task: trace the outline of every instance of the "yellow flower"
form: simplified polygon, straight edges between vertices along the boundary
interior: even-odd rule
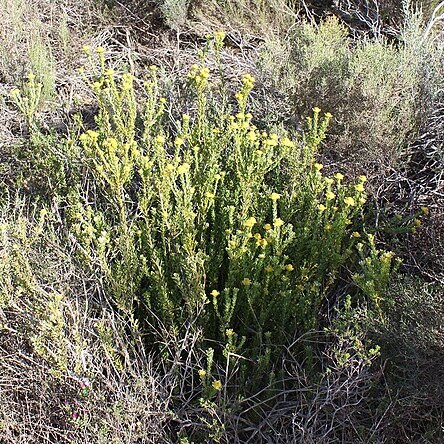
[[[344,199],[344,203],[348,206],[355,206],[356,204],[356,203],[353,197],[349,196],[345,198]]]
[[[421,226],[421,221],[418,219],[414,219],[414,226],[417,227]]]
[[[234,333],[233,329],[227,329],[225,333],[226,333],[227,337],[231,337],[235,334]]]
[[[200,76],[204,79],[208,79],[209,78],[210,72],[208,68],[207,67],[203,67],[205,68],[202,68],[200,72]]]
[[[365,191],[364,190],[364,187],[362,183],[360,183],[356,185],[355,186],[356,191],[361,192]]]
[[[292,148],[296,147],[295,146],[294,142],[293,142],[288,138],[286,137],[281,140],[281,145],[285,147]]]
[[[205,195],[206,197],[210,199],[214,199],[215,198],[215,194],[210,192],[206,192]]]
[[[244,222],[244,226],[248,228],[250,228],[254,226],[257,222],[256,218],[254,217],[250,217]]]
[[[329,190],[329,191],[326,192],[326,196],[327,200],[331,200],[335,198],[336,196],[334,192],[333,194],[333,192]]]
[[[210,294],[214,297],[216,297],[220,295],[220,292],[215,289],[213,289]]]
[[[314,166],[314,167],[317,171],[321,171],[323,169],[323,165],[319,163],[315,163]]]
[[[321,112],[321,109],[319,107],[315,107],[314,109],[313,107],[313,111],[316,115],[317,114]]]
[[[258,156],[262,156],[264,154],[262,150],[256,150],[256,153]]]
[[[166,165],[166,167],[167,171],[172,172],[175,170],[175,166],[174,165],[169,163],[169,164]]]
[[[266,266],[264,270],[268,273],[271,273],[273,271],[273,267],[271,265],[267,265],[269,266]]]
[[[215,390],[220,391],[222,387],[222,384],[220,380],[215,380],[214,382],[213,380],[212,386]]]
[[[220,42],[224,40],[226,35],[224,31],[218,31],[214,33],[214,36],[215,40],[221,41]]]
[[[118,145],[118,143],[116,139],[114,138],[108,138],[105,143],[105,144],[109,150],[116,150]]]
[[[361,183],[365,183],[367,181],[367,177],[365,175],[361,175],[360,177],[359,175],[359,180]]]
[[[333,117],[331,113],[329,112],[328,111],[325,115],[325,116],[327,119],[331,119]]]
[[[190,165],[188,163],[184,163],[177,168],[177,172],[180,174],[184,174],[188,172],[190,168]]]
[[[336,173],[334,177],[339,181],[343,180],[344,179],[344,175],[340,173]]]
[[[95,131],[91,130],[88,130],[87,133],[88,136],[91,140],[96,141],[98,140],[99,134]]]
[[[260,246],[264,248],[268,245],[268,241],[265,239],[261,239],[260,242]]]
[[[86,53],[87,54],[89,54],[91,49],[92,48],[88,45],[84,45],[82,48],[82,51]]]
[[[200,377],[201,378],[203,379],[206,375],[206,371],[204,369],[200,369],[198,372],[198,373]]]
[[[249,131],[247,135],[248,140],[251,142],[253,142],[257,140],[257,135],[255,131]]]
[[[361,237],[360,233],[355,231],[355,232],[352,233],[352,236],[355,238],[359,238]]]
[[[179,147],[184,144],[184,139],[180,137],[177,137],[175,140],[175,146]]]
[[[264,141],[264,145],[272,147],[277,146],[278,144],[277,140],[273,138],[270,138]]]
[[[271,230],[272,228],[272,226],[271,225],[267,223],[268,224],[265,224],[263,228],[267,231]]]
[[[429,212],[429,208],[427,207],[421,207],[421,212],[424,214],[428,214]]]
[[[278,218],[274,221],[274,226],[276,227],[280,227],[284,225],[285,222],[282,219]]]
[[[247,74],[243,77],[242,81],[245,87],[246,86],[248,88],[252,88],[254,85],[255,80],[254,77],[249,74]]]
[[[248,278],[244,278],[242,281],[242,285],[247,286],[247,287],[251,285],[251,280]]]
[[[392,252],[385,252],[385,253],[381,255],[381,261],[386,264],[390,264],[391,261],[394,256],[394,253]]]
[[[275,193],[274,192],[270,195],[270,199],[273,201],[276,201],[281,198],[281,194]]]
[[[165,137],[161,135],[157,135],[159,136],[156,136],[155,141],[156,143],[161,144],[165,143]]]
[[[326,210],[326,206],[322,204],[319,204],[318,207],[318,209],[321,213],[325,211]]]
[[[328,177],[329,178],[325,178],[325,183],[329,185],[332,185],[334,181],[332,178]]]
[[[96,49],[96,53],[99,54],[104,54],[105,50],[103,47],[99,47],[97,48]]]
[[[294,270],[294,268],[292,264],[288,264],[286,265],[285,266],[285,270],[290,272]]]

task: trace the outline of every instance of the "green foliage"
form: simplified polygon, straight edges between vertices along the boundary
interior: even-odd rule
[[[57,134],[45,113],[45,99],[54,98],[54,61],[65,67],[77,42],[78,22],[101,20],[87,4],[72,5],[48,32],[36,17],[45,14],[37,1],[30,21],[27,2],[12,0],[0,7],[5,29],[0,48],[0,72],[7,82],[31,67],[32,71],[20,90],[13,90],[11,98],[25,121],[18,143],[10,147],[12,168],[2,196],[16,193],[28,203],[0,203],[0,383],[6,394],[0,401],[0,434],[5,442],[40,442],[42,435],[52,442],[231,442],[235,441],[318,442],[373,442],[403,436],[414,441],[440,441],[442,418],[442,288],[410,279],[390,280],[400,263],[392,253],[383,251],[365,226],[366,177],[344,177],[347,161],[356,169],[397,159],[441,90],[442,53],[437,50],[438,21],[424,33],[422,14],[409,14],[395,45],[384,39],[351,39],[350,31],[332,18],[318,24],[294,23],[298,2],[281,0],[135,1],[114,8],[130,21],[140,19],[145,25],[160,9],[165,23],[176,32],[205,9],[204,32],[216,22],[248,33],[239,39],[230,32],[230,46],[239,44],[243,51],[222,50],[223,31],[208,41],[187,78],[168,88],[173,100],[163,99],[164,85],[155,65],[143,79],[119,71],[120,57],[86,47],[88,66],[81,69],[94,119],[62,114],[68,135]],[[235,80],[222,78],[225,62],[242,51],[242,63],[252,64],[250,46],[270,37],[262,54],[265,70],[273,75],[261,77],[259,93],[250,74],[240,79],[235,96],[230,89]],[[388,205],[378,213],[378,230],[391,234],[422,233],[417,213],[386,220],[399,210]],[[296,123],[309,114],[300,136],[292,140],[284,130],[269,130],[263,122],[284,123],[283,103],[292,96]],[[344,161],[335,165],[343,174],[324,168],[316,157],[322,144]],[[66,106],[83,102],[74,76]],[[133,28],[126,34],[129,48],[136,37],[139,49],[145,40]],[[253,105],[261,100],[267,115],[257,114]],[[19,131],[15,121],[8,130],[13,140]],[[2,105],[16,119],[6,98]],[[440,228],[439,213],[430,206]],[[359,153],[359,163],[347,155]]]
[[[37,112],[38,112],[41,104],[43,85],[36,80],[36,76],[32,72],[28,74],[27,82],[22,92],[18,89],[11,90],[11,96],[18,109],[25,118],[30,129],[34,127]]]
[[[36,76],[32,72],[27,75],[27,81],[22,89],[14,88],[9,95],[25,120],[27,125],[22,134],[11,148],[12,153],[18,162],[18,168],[11,173],[16,189],[12,192],[32,192],[35,201],[40,198],[49,199],[56,199],[66,195],[68,182],[72,182],[78,179],[78,153],[73,148],[70,140],[64,140],[52,129],[42,128],[41,111],[45,101],[43,94],[44,85],[38,81]]]
[[[29,51],[30,70],[35,73],[36,73],[37,81],[41,83],[42,87],[42,98],[49,99],[55,95],[55,72],[54,61],[51,52],[51,48],[44,42],[39,33],[34,37],[32,38]]]
[[[208,67],[194,65],[188,77],[189,86],[195,93],[196,114],[182,116],[176,123],[177,131],[169,132],[166,123],[166,101],[161,95],[156,66],[151,67],[149,77],[143,84],[144,101],[139,105],[140,90],[131,74],[118,75],[106,67],[103,48],[97,48],[99,70],[90,79],[85,75],[98,106],[95,129],[71,133],[70,150],[79,153],[95,184],[88,193],[78,185],[69,192],[68,218],[71,232],[80,244],[79,257],[91,267],[100,267],[117,308],[133,322],[153,331],[162,327],[176,333],[190,319],[203,330],[205,338],[218,341],[227,360],[234,354],[242,354],[258,363],[258,373],[263,374],[272,364],[271,356],[292,337],[319,327],[321,305],[336,286],[344,266],[353,264],[354,245],[362,228],[361,210],[366,200],[363,176],[356,184],[348,185],[340,172],[331,177],[322,175],[323,166],[315,161],[316,150],[324,139],[331,116],[316,108],[307,120],[307,133],[300,145],[283,136],[259,130],[253,123],[253,117],[248,111],[248,100],[255,81],[250,75],[244,75],[233,110],[210,107],[217,89],[213,87]],[[365,276],[370,281],[377,276],[378,267],[375,263],[374,273]],[[95,66],[94,55],[86,48],[91,63]]]
[[[204,24],[209,24],[214,30],[214,24],[219,23],[218,27],[241,30],[249,34],[260,35],[285,34],[287,30],[294,22],[299,5],[298,1],[294,0],[209,0],[204,3],[197,1],[192,1],[191,4],[192,17],[199,20]]]
[[[63,312],[63,294],[55,289],[49,288],[41,283],[44,279],[35,269],[35,251],[39,246],[48,220],[48,212],[43,209],[36,216],[35,224],[31,224],[23,217],[19,217],[11,223],[4,219],[1,225],[1,238],[0,242],[1,260],[0,267],[2,271],[0,279],[0,311],[15,309],[23,320],[19,328],[29,339],[36,353],[41,357],[48,361],[55,372],[67,371],[67,342],[65,336],[65,320]]]
[[[177,29],[184,25],[186,21],[190,0],[160,0],[160,10],[167,26],[173,29]]]
[[[55,92],[55,63],[50,42],[48,38],[48,23],[42,23],[38,16],[46,5],[31,3],[20,0],[0,0],[0,18],[3,24],[2,40],[0,44],[0,72],[6,81],[18,82],[25,71],[32,71],[35,75],[38,82],[42,83],[42,99],[54,98]]]
[[[426,39],[421,38],[421,24],[414,15],[409,13],[401,43],[396,45],[381,37],[373,39],[362,39],[351,44],[348,29],[335,17],[327,18],[318,25],[307,23],[294,25],[290,41],[270,40],[262,54],[261,68],[271,75],[278,88],[284,90],[293,100],[296,119],[305,116],[314,103],[327,110],[334,111],[335,117],[330,130],[330,146],[343,159],[358,155],[361,163],[373,163],[382,159],[387,164],[396,165],[421,121],[421,117],[417,111],[428,98],[426,92],[436,83],[426,80],[436,71],[435,66],[439,59],[435,50]]]
[[[394,255],[392,252],[380,251],[376,248],[373,235],[368,235],[368,239],[369,253],[364,253],[362,244],[358,244],[358,250],[361,256],[361,262],[362,272],[353,276],[355,282],[369,299],[380,314],[382,313],[381,301],[384,301],[384,297],[387,293],[388,288],[392,274],[395,271],[399,268],[400,262],[399,258],[394,260]]]

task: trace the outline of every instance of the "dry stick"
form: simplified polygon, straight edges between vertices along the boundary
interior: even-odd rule
[[[424,30],[424,34],[423,38],[426,39],[429,35],[433,27],[440,21],[444,21],[444,12],[441,14],[437,16],[438,12],[443,8],[444,8],[444,0],[443,0],[436,6],[433,12],[425,31]]]

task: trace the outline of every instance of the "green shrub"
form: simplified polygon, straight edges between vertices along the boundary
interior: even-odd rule
[[[272,40],[266,44],[261,63],[262,69],[272,77],[276,86],[293,99],[295,119],[300,120],[316,102],[323,109],[334,112],[335,117],[329,131],[329,148],[341,162],[361,165],[363,170],[369,165],[377,169],[377,164],[396,166],[406,151],[407,144],[414,139],[425,113],[430,112],[429,90],[437,87],[436,65],[439,60],[437,45],[422,37],[422,26],[419,15],[409,12],[397,45],[382,37],[351,42],[348,29],[335,17],[327,18],[318,25],[311,23],[295,24],[289,41]],[[276,57],[276,47],[282,55]]]
[[[387,397],[392,398],[392,406],[388,419],[388,436],[398,436],[402,433],[412,441],[423,442],[438,442],[443,440],[443,418],[444,406],[441,382],[444,374],[442,364],[444,345],[442,331],[444,323],[444,314],[442,302],[443,290],[442,284],[427,282],[420,278],[399,274],[389,287],[389,293],[392,304],[386,308],[384,319],[375,318],[369,325],[369,337],[381,345],[381,356],[385,363],[386,371]],[[408,422],[400,420],[406,416],[410,418]]]
[[[75,265],[69,240],[60,235],[57,212],[39,211],[25,205],[23,199],[12,202],[2,202],[0,218],[0,384],[3,393],[0,402],[0,434],[2,442],[13,444],[24,441],[37,444],[44,436],[58,443],[79,442],[105,443],[109,442],[126,443],[141,437],[147,442],[159,442],[159,437],[167,440],[163,422],[172,414],[168,411],[170,385],[178,387],[177,377],[170,368],[160,377],[138,350],[136,330],[132,330],[130,336],[126,334],[126,320],[122,321],[112,311],[106,300],[100,300],[93,275],[88,275],[82,267]]]
[[[246,104],[255,80],[247,73],[236,96],[236,109],[231,111],[211,106],[213,90],[208,67],[195,65],[189,76],[189,84],[196,97],[196,114],[183,116],[176,124],[177,131],[169,134],[165,115],[166,101],[161,95],[155,66],[151,68],[150,78],[143,85],[145,97],[139,109],[134,76],[126,72],[121,78],[105,66],[103,48],[97,48],[101,69],[90,79],[85,77],[95,95],[98,107],[95,130],[73,130],[67,145],[85,161],[95,185],[87,192],[78,186],[69,192],[67,213],[71,231],[81,245],[79,256],[93,267],[100,266],[118,310],[143,327],[165,328],[176,332],[191,319],[203,329],[204,337],[225,344],[225,353],[242,353],[268,367],[272,348],[287,342],[293,337],[319,327],[321,306],[337,284],[345,264],[351,265],[356,255],[353,245],[363,236],[361,211],[366,199],[363,176],[356,185],[347,185],[341,173],[329,178],[322,174],[322,165],[315,161],[316,150],[324,138],[331,115],[315,108],[307,123],[307,133],[300,147],[287,137],[259,131],[253,123]]]
[[[313,412],[328,401],[334,410],[338,403],[331,401],[331,390],[360,408],[362,401],[360,386],[368,390],[367,374],[379,350],[367,346],[362,325],[351,314],[365,300],[370,314],[381,313],[393,260],[390,254],[376,250],[373,237],[366,234],[363,211],[366,198],[364,175],[351,184],[340,172],[328,177],[315,157],[333,116],[315,107],[307,120],[305,134],[297,143],[285,135],[258,130],[248,109],[254,78],[246,73],[231,104],[207,67],[194,65],[186,81],[193,100],[190,113],[177,118],[169,113],[156,66],[150,67],[148,79],[141,81],[129,73],[121,75],[106,67],[104,49],[84,47],[91,65],[80,70],[98,108],[93,124],[77,118],[69,129],[69,139],[42,133],[33,103],[41,87],[31,75],[24,91],[14,91],[15,102],[28,121],[30,145],[40,148],[29,160],[30,169],[46,179],[59,178],[62,185],[48,190],[55,215],[51,216],[44,208],[32,224],[23,219],[5,224],[0,252],[1,316],[9,310],[31,320],[23,339],[53,378],[86,378],[93,382],[93,394],[75,393],[76,402],[66,406],[68,429],[97,435],[104,443],[118,429],[117,442],[128,442],[128,436],[146,438],[140,427],[134,429],[134,417],[140,417],[146,427],[152,422],[159,432],[167,420],[171,435],[203,441],[229,442],[239,417],[248,425],[273,423],[272,406],[294,392],[295,398],[284,411],[290,416],[302,414],[303,429],[315,440],[321,432],[318,424],[310,425]],[[328,305],[341,305],[347,292],[343,313],[327,332]],[[322,351],[301,339],[312,335],[333,340]],[[140,407],[140,397],[148,397],[156,419]],[[300,435],[285,421],[287,443]],[[65,264],[74,282],[69,282],[54,264]],[[340,411],[345,422],[358,415],[358,409]],[[55,256],[54,262],[38,262],[38,254]],[[337,425],[329,436],[339,436],[344,429]],[[342,388],[344,377],[352,383],[352,390]],[[216,48],[220,48],[224,34],[218,33]],[[186,430],[191,417],[195,426]],[[149,388],[161,384],[160,392]],[[61,252],[69,251],[70,261]],[[73,419],[73,412],[84,412]],[[37,237],[30,237],[33,227]]]
[[[296,16],[299,4],[296,0],[209,0],[205,2],[195,1],[191,2],[191,16],[194,20],[193,26],[198,30],[201,26],[205,31],[209,27],[212,29],[223,28],[240,30],[247,35],[253,35],[258,36],[278,34],[285,34],[287,30],[292,24]]]
[[[160,10],[167,26],[174,29],[177,29],[184,25],[186,21],[190,0],[160,0]]]

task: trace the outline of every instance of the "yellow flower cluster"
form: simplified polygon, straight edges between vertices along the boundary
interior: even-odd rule
[[[203,86],[207,84],[208,79],[210,76],[210,72],[208,68],[206,67],[199,67],[197,64],[193,65],[191,70],[188,76],[189,79],[195,82],[195,84],[199,86]]]
[[[250,89],[254,88],[253,87],[255,82],[255,78],[249,74],[245,74],[242,80],[243,85],[247,88]]]
[[[250,217],[244,222],[244,226],[248,228],[252,228],[257,222],[256,218],[254,217]]]
[[[332,200],[336,197],[335,193],[331,192],[333,191],[328,190],[326,193],[326,199],[328,200]]]
[[[213,380],[212,386],[215,390],[220,391],[222,388],[222,384],[220,380],[215,380],[214,382]]]
[[[182,163],[177,169],[178,174],[182,175],[183,174],[187,173],[190,169],[190,164],[186,163]]]
[[[242,285],[247,286],[245,287],[249,287],[251,284],[252,283],[250,279],[248,278],[244,278],[242,281]]]
[[[344,198],[344,203],[348,206],[355,206],[356,204],[356,203],[354,198],[350,196],[348,196]]]

